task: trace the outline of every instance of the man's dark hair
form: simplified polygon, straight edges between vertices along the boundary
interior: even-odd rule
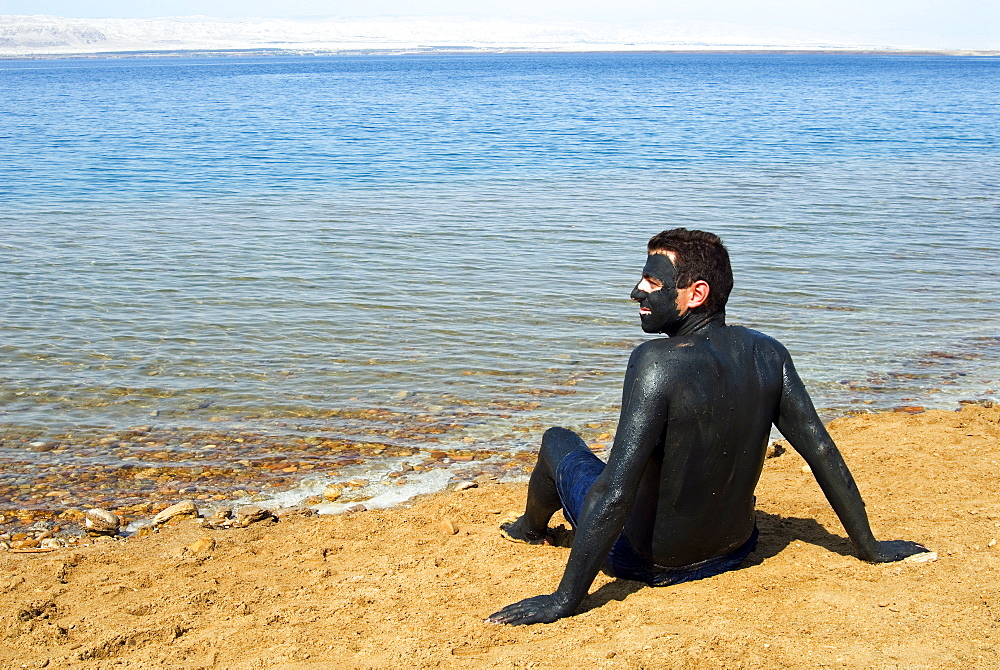
[[[723,312],[733,286],[733,276],[727,249],[717,235],[708,232],[678,228],[662,232],[652,237],[647,246],[648,252],[661,251],[671,251],[676,253],[675,267],[677,288],[686,288],[698,280],[703,280],[710,285],[709,296],[703,308],[709,313]]]

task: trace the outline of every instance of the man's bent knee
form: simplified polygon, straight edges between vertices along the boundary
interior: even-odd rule
[[[554,427],[547,428],[543,434],[543,441],[552,440],[579,439],[578,435],[573,431],[562,427],[554,426]]]
[[[585,442],[574,431],[560,427],[551,427],[544,432],[540,449],[539,458],[548,461],[553,467],[569,453],[580,450],[588,450]]]

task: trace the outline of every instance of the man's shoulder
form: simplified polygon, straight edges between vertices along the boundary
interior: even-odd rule
[[[658,337],[643,342],[633,349],[632,356],[637,357],[660,356],[690,350],[692,343],[688,338],[680,337]]]
[[[764,345],[772,346],[784,350],[784,346],[775,338],[762,332],[742,326],[726,326],[727,330],[738,337]]]
[[[693,358],[706,353],[714,345],[720,344],[719,339],[725,340],[732,344],[739,344],[748,349],[773,351],[777,356],[786,357],[788,353],[784,346],[775,338],[759,331],[742,326],[726,326],[716,329],[709,337],[664,337],[648,340],[640,344],[633,350],[632,357],[636,362],[653,358],[658,360],[684,358]]]

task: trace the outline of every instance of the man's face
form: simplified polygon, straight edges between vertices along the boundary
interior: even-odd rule
[[[648,255],[646,263],[643,269],[642,278],[631,293],[631,298],[639,302],[639,311],[642,329],[648,333],[663,332],[671,335],[680,325],[681,313],[678,307],[678,292],[676,288],[675,270],[669,252],[655,252]]]

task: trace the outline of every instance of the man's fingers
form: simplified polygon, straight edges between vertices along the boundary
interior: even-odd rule
[[[920,544],[915,542],[903,540],[896,540],[889,543],[898,554],[907,555],[917,553],[928,552],[927,548]]]
[[[536,623],[547,623],[554,619],[550,616],[546,616],[545,609],[542,605],[544,596],[526,599],[510,605],[487,617],[486,621],[492,623],[499,623],[513,625],[520,625]]]
[[[889,541],[883,541],[878,543],[879,555],[873,559],[869,559],[875,562],[891,562],[898,561],[917,554],[927,553],[929,550],[925,547],[915,542],[903,540],[891,540]]]
[[[489,616],[486,621],[493,623],[509,624],[516,625],[520,623],[530,623],[530,621],[524,620],[532,614],[531,612],[526,612],[516,604],[507,607]]]
[[[509,605],[487,617],[487,621],[494,623],[509,623],[521,616],[522,605],[523,601]]]

